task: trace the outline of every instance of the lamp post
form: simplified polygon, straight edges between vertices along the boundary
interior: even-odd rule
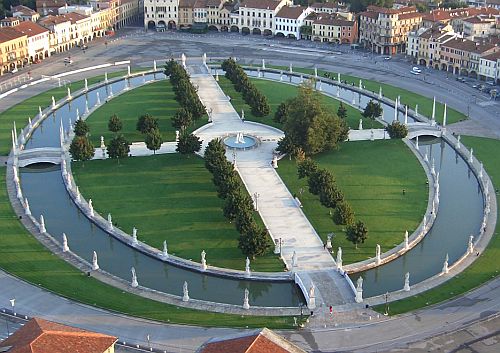
[[[146,337],[147,338],[148,346],[148,347],[151,351],[150,339],[150,335],[148,333]]]
[[[388,305],[389,294],[387,291],[384,295],[385,301],[385,310],[384,315],[387,316],[389,315],[389,303]]]

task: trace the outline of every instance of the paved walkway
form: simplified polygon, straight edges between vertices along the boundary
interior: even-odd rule
[[[236,157],[237,169],[250,194],[254,197],[258,194],[257,201],[258,210],[273,240],[282,242],[281,251],[287,267],[291,270],[293,252],[297,252],[297,269],[304,270],[314,270],[334,267],[335,263],[329,253],[324,250],[322,241],[281,179],[271,164],[274,150],[277,146],[277,140],[284,135],[279,130],[258,124],[243,122],[213,77],[207,73],[194,73],[191,80],[198,88],[198,93],[203,103],[211,113],[212,125],[196,132],[206,143],[216,137],[240,131],[260,138],[263,142],[258,148],[247,151],[238,151]],[[232,152],[228,151],[228,158],[232,160]],[[200,72],[191,67],[189,72]]]

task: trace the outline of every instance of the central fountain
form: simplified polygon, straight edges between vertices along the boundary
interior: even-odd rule
[[[255,147],[257,145],[258,139],[255,137],[243,134],[242,132],[238,132],[237,134],[228,136],[224,139],[224,144],[228,147],[232,149],[242,149],[242,150]]]

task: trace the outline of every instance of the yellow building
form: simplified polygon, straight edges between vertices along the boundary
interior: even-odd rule
[[[0,74],[2,75],[25,65],[28,63],[28,39],[27,35],[21,33],[10,27],[2,27],[0,30]]]

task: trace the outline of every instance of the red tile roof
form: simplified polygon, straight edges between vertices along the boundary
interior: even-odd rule
[[[53,15],[49,15],[47,16],[42,18],[38,23],[45,26],[55,25],[66,22],[69,22],[70,20],[63,16],[59,15],[55,16]]]
[[[268,329],[264,328],[262,331],[251,334],[227,339],[214,339],[203,345],[198,352],[201,353],[304,353],[306,352]]]
[[[314,24],[318,24],[334,26],[345,26],[349,27],[355,25],[355,21],[349,21],[342,17],[338,16],[322,16],[313,22]]]
[[[301,6],[295,6],[293,7],[283,6],[276,15],[275,17],[285,18],[292,19],[298,19],[302,13],[307,9]]]
[[[498,51],[496,52],[491,54],[485,55],[487,56],[482,57],[482,59],[490,60],[491,61],[495,61],[500,60],[500,51]]]
[[[240,4],[240,8],[247,8],[266,9],[275,9],[280,3],[280,1],[272,0],[243,0]]]
[[[117,337],[109,336],[51,322],[38,318],[34,318],[4,341],[0,343],[0,347],[6,347],[11,346],[9,353],[103,353],[117,341]]]
[[[19,25],[12,27],[16,30],[30,37],[41,34],[47,32],[49,32],[49,30],[42,26],[36,23],[29,21],[23,21]]]
[[[6,42],[20,38],[24,36],[25,35],[15,30],[14,28],[10,27],[1,27],[0,30],[0,43]]]
[[[72,25],[73,24],[77,22],[86,18],[89,18],[89,16],[83,15],[79,13],[73,12],[72,12],[62,15],[61,16],[71,21]]]
[[[490,15],[500,14],[500,11],[492,8],[457,8],[459,9],[448,10],[440,9],[434,10],[428,13],[423,14],[423,20],[432,21],[445,21],[460,18],[465,18],[482,14],[486,15]]]

